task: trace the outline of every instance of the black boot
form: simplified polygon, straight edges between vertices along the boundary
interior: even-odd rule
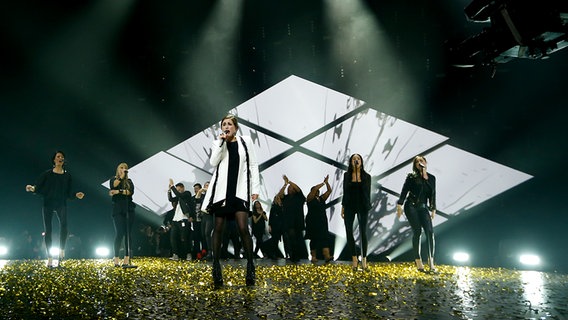
[[[254,286],[255,284],[255,280],[256,276],[255,273],[255,266],[252,260],[249,260],[247,263],[246,281],[246,285],[249,286]]]
[[[213,266],[212,273],[213,281],[215,286],[221,286],[223,285],[223,281],[221,269],[220,265],[219,260],[215,259],[213,262]]]

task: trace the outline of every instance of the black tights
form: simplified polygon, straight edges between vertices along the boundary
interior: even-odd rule
[[[351,252],[351,256],[357,256],[357,253],[354,236],[354,232],[353,228],[355,216],[357,217],[359,224],[359,231],[361,238],[361,246],[362,256],[365,257],[367,256],[367,249],[368,245],[367,236],[367,218],[368,212],[365,211],[361,212],[357,212],[344,208],[344,222],[346,231],[347,241],[347,247]]]
[[[53,213],[55,212],[58,218],[60,226],[60,239],[59,246],[61,251],[65,249],[68,232],[67,221],[66,206],[61,206],[59,207],[43,207],[43,215],[45,232],[44,239],[46,247],[48,258],[50,255],[49,251],[52,245],[52,225]]]
[[[132,232],[128,232],[127,231],[127,227],[131,231],[134,221],[133,217],[133,213],[130,213],[128,222],[125,215],[121,214],[113,215],[113,221],[115,230],[114,247],[114,257],[118,257],[123,240],[124,238],[125,256],[132,256]],[[126,237],[129,236],[129,238]]]
[[[409,204],[405,206],[405,214],[411,227],[413,234],[412,242],[414,258],[417,259],[421,259],[421,240],[422,228],[427,238],[428,252],[428,258],[434,258],[434,250],[435,242],[432,221],[428,209],[424,206],[415,207]]]
[[[242,240],[243,246],[245,250],[245,255],[248,261],[252,261],[253,256],[252,251],[252,242],[250,234],[248,230],[248,213],[244,211],[238,211],[235,213],[235,217],[240,236]],[[215,216],[215,225],[212,238],[213,244],[213,251],[214,259],[218,262],[221,252],[222,238],[226,220],[226,216]]]

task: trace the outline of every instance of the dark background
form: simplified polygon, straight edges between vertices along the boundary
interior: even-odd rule
[[[566,178],[565,167],[567,151],[564,132],[566,83],[568,50],[558,51],[545,60],[518,59],[497,66],[496,72],[490,67],[459,69],[449,64],[446,45],[479,32],[483,26],[466,21],[463,9],[470,1],[441,0],[425,1],[355,1],[380,22],[382,40],[392,49],[395,63],[418,85],[412,99],[421,102],[415,106],[391,98],[398,75],[381,66],[386,60],[366,49],[366,44],[379,39],[359,39],[361,46],[333,54],[340,43],[353,44],[332,31],[344,28],[341,21],[334,25],[326,19],[326,1],[260,1],[244,1],[240,11],[241,21],[231,42],[224,37],[213,37],[206,51],[196,49],[216,4],[223,5],[224,1],[32,1],[2,4],[0,10],[0,132],[2,141],[0,203],[0,236],[15,238],[26,229],[38,237],[43,229],[40,199],[24,191],[25,184],[33,184],[39,174],[50,167],[52,154],[58,149],[66,151],[67,168],[73,175],[76,187],[86,193],[86,199],[69,203],[70,230],[87,242],[109,242],[113,234],[109,198],[101,183],[113,175],[117,164],[123,162],[133,165],[184,140],[220,119],[227,111],[291,75],[295,75],[365,101],[381,111],[449,137],[451,145],[529,174],[534,178],[486,202],[437,230],[438,258],[444,263],[452,249],[462,247],[472,252],[475,265],[508,265],[517,249],[527,248],[542,255],[547,269],[566,270],[568,266],[565,247],[568,243],[566,192],[560,185]],[[190,67],[184,61],[199,54],[201,63]]]

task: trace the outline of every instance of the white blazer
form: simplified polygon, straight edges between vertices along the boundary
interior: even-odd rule
[[[259,194],[260,190],[260,182],[258,164],[253,143],[251,138],[247,136],[238,136],[237,139],[239,158],[239,164],[236,193],[236,197],[244,201],[252,201],[247,197],[253,194]],[[222,143],[222,140],[216,140],[212,142],[210,164],[215,170],[211,179],[209,187],[205,195],[202,205],[201,210],[205,211],[213,196],[212,204],[225,200],[227,187],[229,158],[227,143]],[[247,162],[245,148],[242,143],[241,138],[245,141],[249,157],[249,167],[251,175],[250,180],[250,195],[247,195]]]

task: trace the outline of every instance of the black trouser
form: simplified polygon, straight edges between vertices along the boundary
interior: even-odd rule
[[[118,257],[123,238],[124,238],[125,242],[125,256],[132,256],[132,227],[134,223],[134,218],[135,214],[133,209],[129,209],[127,204],[121,201],[122,202],[113,203],[113,214],[112,216],[115,230],[114,249],[114,256]],[[128,222],[127,219],[127,210],[129,210],[128,213]]]
[[[172,252],[177,255],[181,258],[185,258],[185,257],[190,251],[192,247],[191,244],[191,232],[190,225],[187,219],[179,221],[172,221],[172,228],[170,231],[170,237]]]
[[[253,235],[255,239],[255,243],[254,254],[258,254],[258,251],[262,249],[261,248],[263,243],[264,230],[254,230],[253,233]],[[263,249],[262,253],[265,254],[264,250]]]
[[[285,258],[286,254],[282,255],[279,249],[278,245],[283,235],[282,231],[278,229],[273,228],[272,230],[271,237],[269,241],[269,256],[274,259],[281,256]],[[285,243],[284,241],[285,248],[285,252],[287,252],[287,244],[288,246],[287,240]]]
[[[201,224],[201,228],[203,247],[209,252],[207,253],[212,252],[213,247],[212,238],[212,234],[214,227],[214,218],[212,214],[203,214]]]
[[[434,258],[434,247],[435,243],[433,229],[432,220],[428,208],[423,204],[415,206],[409,203],[407,203],[404,208],[406,216],[413,232],[413,236],[412,240],[414,259],[421,259],[421,240],[422,228],[427,238],[428,252],[428,258]]]
[[[197,258],[197,254],[201,252],[202,249],[206,249],[203,243],[202,232],[201,233],[202,225],[201,227],[202,223],[201,221],[194,221],[192,222],[193,226],[192,237],[193,243],[193,247],[192,251],[193,257],[195,260]]]
[[[64,250],[68,234],[66,207],[67,206],[62,205],[58,207],[43,206],[43,215],[45,234],[44,239],[46,247],[48,258],[50,255],[49,251],[52,245],[52,225],[53,213],[55,212],[58,218],[60,227],[60,240],[59,244],[60,250]]]
[[[357,216],[358,221],[359,225],[359,231],[361,239],[361,245],[362,257],[366,257],[367,255],[368,240],[367,239],[367,228],[368,212],[360,210],[358,211],[352,210],[344,207],[344,221],[346,233],[347,241],[347,246],[351,253],[351,256],[357,256],[357,252],[356,247],[354,236],[354,232],[353,228],[355,216]]]
[[[286,231],[284,235],[285,246],[287,240],[289,243],[289,251],[286,252],[290,255],[290,260],[294,262],[299,261],[302,257],[305,250],[304,243],[302,235],[302,230],[293,227],[289,227]]]

